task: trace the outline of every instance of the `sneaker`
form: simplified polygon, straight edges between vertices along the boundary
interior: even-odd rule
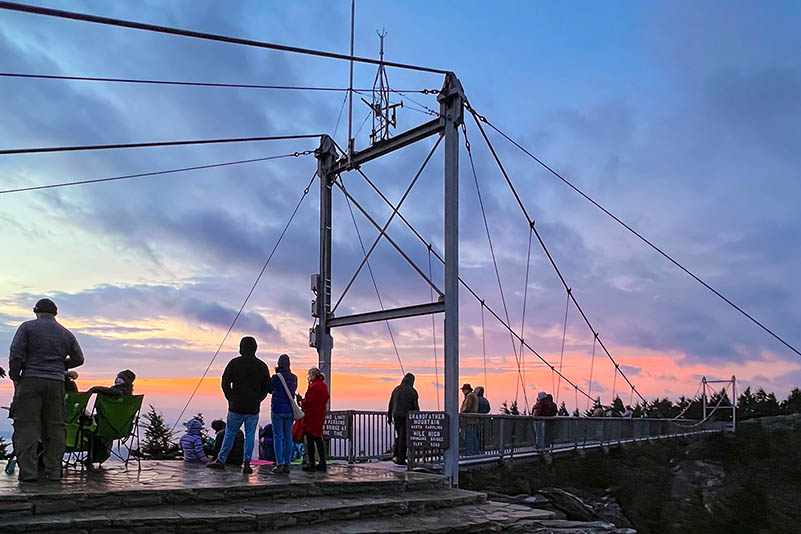
[[[245,474],[252,474],[253,470],[249,462],[245,461],[243,466],[242,473]]]
[[[207,463],[206,466],[208,468],[223,470],[225,466],[224,464],[216,460],[215,461]]]
[[[274,474],[283,474],[283,466],[281,465],[276,465],[272,468],[271,473]]]
[[[406,462],[405,460],[401,460],[397,458],[393,458],[393,460],[392,460],[395,465],[406,466]]]

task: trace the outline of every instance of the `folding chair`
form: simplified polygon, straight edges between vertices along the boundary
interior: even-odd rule
[[[91,394],[87,392],[73,392],[65,394],[65,403],[66,447],[67,457],[64,463],[64,467],[72,467],[83,466],[83,462],[89,450],[89,436],[94,429],[91,418],[86,410]]]
[[[91,434],[94,439],[90,439],[90,458],[98,457],[96,447],[105,447],[108,453],[112,454],[125,463],[126,469],[132,454],[136,458],[139,470],[141,470],[141,461],[139,451],[139,437],[138,422],[144,395],[124,396],[117,397],[98,394],[95,401],[94,410],[94,418],[96,422],[96,429]],[[114,451],[113,440],[118,442],[116,452]],[[109,443],[108,447],[104,443]]]

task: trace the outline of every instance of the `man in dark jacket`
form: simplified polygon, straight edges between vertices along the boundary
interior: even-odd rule
[[[412,373],[407,373],[404,377],[399,385],[393,390],[389,404],[387,415],[389,425],[394,422],[395,428],[395,437],[393,462],[398,465],[406,465],[406,460],[407,448],[406,444],[407,416],[410,411],[419,411],[418,392],[413,388],[415,377]]]
[[[253,473],[250,463],[255,440],[255,435],[261,403],[271,391],[271,379],[268,367],[263,361],[256,357],[257,343],[253,337],[247,336],[241,339],[239,352],[240,356],[231,360],[222,374],[221,387],[229,405],[225,433],[220,452],[216,460],[206,466],[222,470],[232,450],[237,432],[244,424],[245,430],[243,474]]]
[[[48,480],[61,480],[61,464],[65,449],[65,371],[84,364],[84,356],[76,337],[71,332],[56,321],[57,307],[51,299],[40,299],[33,309],[37,319],[23,323],[18,329],[10,347],[9,374],[15,386],[14,400],[11,407],[10,416],[14,421],[13,445],[20,469],[19,480],[24,481],[34,481],[38,479],[37,450],[40,441],[43,445],[44,474]]]
[[[243,461],[245,436],[241,429],[239,429],[234,439],[233,446],[226,460],[225,464],[232,465],[241,466]],[[219,419],[212,421],[211,426],[216,433],[213,447],[210,451],[210,456],[217,458],[222,448],[225,433],[226,425],[224,421]]]

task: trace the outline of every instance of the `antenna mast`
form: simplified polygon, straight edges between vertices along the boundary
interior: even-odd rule
[[[371,144],[375,144],[379,142],[388,140],[390,137],[390,127],[396,127],[396,107],[402,107],[402,102],[394,104],[390,103],[390,88],[388,78],[383,61],[384,57],[384,39],[388,33],[384,29],[380,32],[376,32],[380,40],[379,65],[372,89],[372,102],[368,103],[363,97],[362,101],[372,109],[373,113],[371,140]]]

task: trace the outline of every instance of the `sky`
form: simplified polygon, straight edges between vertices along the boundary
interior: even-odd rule
[[[795,346],[799,346],[801,242],[801,56],[801,5],[793,2],[620,2],[612,4],[523,2],[359,2],[356,6],[355,54],[376,57],[379,29],[386,29],[385,59],[455,71],[473,108]],[[313,154],[254,163],[98,184],[0,195],[0,347],[6,347],[38,298],[55,299],[61,322],[75,332],[86,353],[79,386],[108,383],[120,369],[133,368],[138,392],[174,421],[214,353],[317,166]],[[799,358],[655,253],[499,136],[489,137],[568,284],[610,351],[643,397],[693,395],[702,376],[775,391],[780,398],[801,382]],[[0,148],[9,148],[322,133],[347,146],[348,110],[342,92],[217,88],[0,78]],[[473,121],[466,124],[504,293],[501,300],[467,153],[460,154],[460,274],[501,317],[505,302],[512,325],[540,355],[594,397],[636,399],[599,349],[575,307],[569,306],[565,328],[565,292],[536,241],[528,255],[529,228]],[[0,15],[0,72],[347,88],[348,62],[2,11]],[[226,412],[218,378],[244,334],[257,337],[260,356],[273,367],[279,354],[288,353],[299,376],[317,361],[307,343],[312,299],[308,281],[318,265],[318,187],[315,181],[257,288],[187,411],[217,418]],[[213,2],[209,0],[128,3],[88,0],[79,2],[38,1],[38,5],[347,54],[350,2]],[[391,323],[400,363],[383,323],[334,330],[332,408],[381,410],[403,370],[416,373],[423,409],[437,409],[442,397],[442,316],[398,320]],[[0,185],[5,189],[292,154],[316,149],[317,139],[254,143],[0,156]],[[572,409],[587,402],[527,350],[519,370],[508,331],[489,314],[467,291],[460,292],[460,380],[485,387],[493,409],[517,396],[521,405],[547,390]],[[435,249],[442,251],[443,161],[440,146],[400,210]],[[369,261],[386,308],[431,301],[427,284],[382,239]],[[433,145],[431,138],[363,166],[363,170],[396,203]],[[333,223],[333,296],[337,300],[363,256],[346,201],[335,191]],[[434,94],[392,94],[392,102],[403,100],[395,133],[429,120],[423,107],[438,108]],[[337,315],[375,310],[379,302],[366,270],[344,297]],[[392,212],[355,172],[342,177],[354,197],[381,225]],[[399,90],[439,89],[443,76],[388,68],[390,87]],[[396,219],[387,232],[423,270],[428,270],[428,250]],[[352,120],[356,149],[369,145],[369,108],[355,95]],[[355,65],[354,87],[372,88],[376,66]],[[378,233],[356,212],[356,224],[367,248]],[[0,405],[8,405],[13,386],[0,380]],[[442,287],[442,267],[433,259],[432,279]]]

